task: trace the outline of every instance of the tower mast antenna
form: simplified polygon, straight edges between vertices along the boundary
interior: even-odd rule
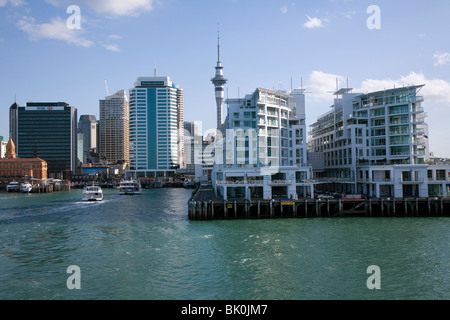
[[[218,22],[218,36],[217,38],[218,42],[217,46],[218,54],[218,59],[216,67],[216,73],[215,77],[211,80],[215,88],[215,92],[217,112],[217,129],[221,130],[223,125],[222,118],[222,112],[224,97],[224,92],[225,86],[228,80],[224,76],[223,72],[223,68],[220,56],[220,25]]]

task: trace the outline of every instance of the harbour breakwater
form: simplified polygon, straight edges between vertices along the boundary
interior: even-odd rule
[[[335,217],[341,218],[348,217],[450,217],[450,198],[405,198],[399,199],[391,198],[359,200],[352,200],[330,199],[325,200],[315,199],[283,200],[245,200],[224,201],[214,196],[214,191],[200,188],[193,196],[188,204],[188,215],[190,220],[216,220],[239,219],[261,219],[294,218]]]

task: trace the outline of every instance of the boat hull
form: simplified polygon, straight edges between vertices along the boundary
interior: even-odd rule
[[[103,201],[103,192],[100,187],[87,187],[87,188],[83,190],[82,199],[82,201],[88,202],[92,202]]]

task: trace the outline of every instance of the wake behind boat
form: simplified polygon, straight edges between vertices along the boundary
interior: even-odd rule
[[[122,195],[137,195],[141,194],[142,190],[142,186],[141,186],[140,182],[136,181],[124,181],[120,183],[119,190],[119,194]]]
[[[83,190],[82,197],[82,201],[102,201],[103,199],[103,192],[100,186],[86,186]]]

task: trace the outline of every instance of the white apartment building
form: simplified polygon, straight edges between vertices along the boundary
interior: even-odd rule
[[[216,161],[213,172],[212,182],[216,192],[223,196],[225,200],[230,198],[263,199],[283,198],[284,199],[313,196],[314,188],[311,179],[311,169],[307,164],[307,155],[304,90],[293,91],[291,95],[281,92],[259,88],[252,94],[247,95],[243,99],[227,99],[228,113],[224,126],[223,153],[223,162]]]
[[[448,168],[431,168],[427,163],[430,158],[428,135],[428,126],[425,121],[426,115],[422,106],[424,98],[418,94],[424,85],[390,89],[364,94],[352,93],[352,89],[344,88],[335,93],[336,97],[331,111],[321,116],[311,127],[309,146],[310,155],[314,157],[314,177],[322,184],[321,188],[330,191],[349,193],[367,194],[374,197],[427,197],[431,194],[447,196]],[[432,180],[444,177],[446,180]]]

